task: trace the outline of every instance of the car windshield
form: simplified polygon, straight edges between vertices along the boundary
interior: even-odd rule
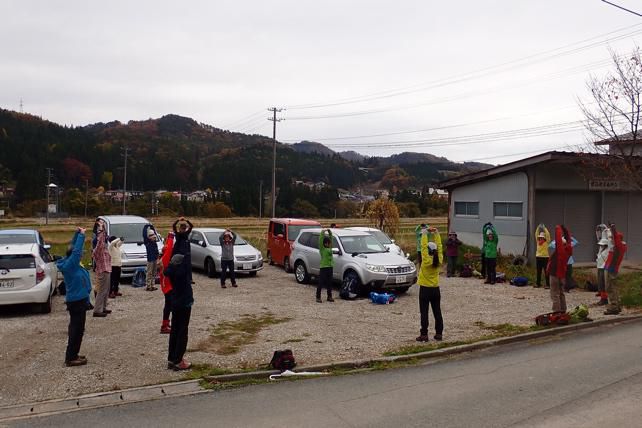
[[[205,233],[207,240],[210,244],[216,246],[220,246],[219,236],[224,232],[208,232],[206,233]],[[241,236],[237,234],[236,237],[235,246],[243,245],[247,245],[247,243]]]
[[[145,224],[141,223],[124,223],[122,224],[111,224],[109,228],[109,233],[111,236],[115,236],[119,238],[124,238],[124,242],[129,243],[142,243],[143,241],[142,231]]]
[[[379,230],[376,230],[368,232],[375,236],[380,243],[384,245],[388,245],[393,243],[392,242],[388,235],[383,232]]]
[[[346,253],[375,253],[386,252],[386,248],[372,235],[364,235],[362,236],[344,236],[340,237],[341,242]]]
[[[310,228],[315,226],[305,225],[288,225],[288,240],[293,242],[294,241],[295,241],[299,234],[302,229]]]
[[[21,234],[15,233],[0,233],[0,245],[5,244],[15,244],[36,243],[36,234],[19,233]]]

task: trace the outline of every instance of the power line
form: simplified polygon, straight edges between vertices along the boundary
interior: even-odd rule
[[[638,16],[642,18],[642,14],[639,13],[621,6],[606,0],[602,0],[603,2],[620,9]]]
[[[521,67],[576,53],[581,51],[636,35],[642,32],[639,28],[642,24],[635,24],[579,41],[560,47],[496,65],[465,73],[453,78],[436,80],[428,83],[414,85],[402,88],[389,90],[353,97],[340,99],[332,102],[303,104],[288,106],[289,110],[321,108],[364,102],[384,98],[394,97],[427,90],[460,82],[487,76],[499,72],[505,72]],[[634,31],[605,39],[598,42],[587,43],[614,34],[633,29],[638,28]],[[581,46],[571,49],[571,47],[579,45]]]

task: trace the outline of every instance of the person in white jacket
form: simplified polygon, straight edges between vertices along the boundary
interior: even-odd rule
[[[600,225],[596,228],[596,232],[599,238],[598,243],[598,251],[596,259],[598,287],[598,294],[600,301],[596,304],[603,306],[608,304],[608,296],[605,285],[605,264],[608,257],[610,240],[609,237],[609,229],[604,225]]]
[[[109,238],[110,243],[108,248],[111,258],[111,264],[112,268],[110,276],[110,290],[109,297],[114,298],[123,294],[119,292],[119,284],[121,275],[122,263],[121,247],[124,241],[123,238],[117,238],[113,236]]]

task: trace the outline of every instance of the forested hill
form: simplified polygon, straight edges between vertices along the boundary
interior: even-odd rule
[[[0,183],[15,185],[17,202],[42,198],[46,182],[46,168],[52,168],[56,183],[66,188],[85,188],[86,179],[90,187],[123,188],[123,151],[125,146],[129,148],[127,189],[146,190],[166,189],[170,190],[223,189],[231,191],[234,211],[242,215],[256,210],[260,180],[269,190],[272,164],[272,143],[270,139],[257,135],[248,135],[223,130],[176,115],[167,115],[160,118],[141,121],[99,123],[82,127],[66,127],[32,115],[0,109]],[[277,183],[280,188],[287,188],[296,180],[316,182],[322,181],[335,188],[350,188],[365,182],[376,182],[382,179],[390,164],[377,158],[368,158],[362,161],[347,160],[337,154],[295,151],[291,146],[279,144],[277,160]],[[420,186],[462,170],[462,166],[443,159],[436,162],[429,159],[414,165],[409,183]],[[369,167],[368,174],[358,167]]]

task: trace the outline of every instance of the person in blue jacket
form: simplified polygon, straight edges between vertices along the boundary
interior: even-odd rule
[[[65,363],[67,367],[79,366],[87,364],[87,358],[79,353],[85,328],[86,313],[91,307],[89,300],[91,289],[91,281],[89,272],[81,266],[81,260],[85,238],[85,229],[78,227],[73,237],[65,258],[60,259],[57,263],[58,270],[63,273],[66,289],[65,301],[70,317],[68,329],[68,341],[65,358]]]

